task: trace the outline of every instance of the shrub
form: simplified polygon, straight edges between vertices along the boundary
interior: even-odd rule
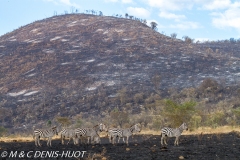
[[[0,135],[1,137],[5,135],[7,133],[7,129],[2,126],[0,126]]]
[[[166,100],[165,103],[165,105],[163,109],[163,114],[165,118],[166,116],[167,122],[175,126],[179,126],[184,122],[189,122],[195,109],[196,102],[191,101],[185,102],[181,104],[178,104],[171,100]]]
[[[208,118],[206,122],[206,125],[211,127],[214,128],[218,127],[219,126],[224,125],[225,119],[225,113],[222,111],[218,111],[214,112],[208,115]]]
[[[196,114],[195,114],[191,117],[190,122],[191,130],[192,130],[196,129],[201,126],[202,118],[200,115]]]
[[[56,121],[61,124],[65,127],[71,124],[71,123],[68,117],[56,117]]]
[[[239,126],[240,122],[240,107],[237,108],[232,110],[233,113],[236,118],[236,124],[238,124]]]
[[[111,111],[110,115],[112,120],[116,123],[114,124],[120,125],[120,127],[122,127],[124,123],[128,123],[129,121],[129,117],[127,112],[118,111],[118,109],[114,109],[116,110]]]

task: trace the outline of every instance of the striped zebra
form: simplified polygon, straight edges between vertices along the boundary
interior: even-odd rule
[[[178,145],[179,145],[179,138],[181,135],[183,131],[184,130],[188,130],[187,124],[185,123],[184,123],[178,128],[173,128],[165,127],[161,129],[161,145],[163,145],[163,139],[166,146],[167,145],[166,140],[167,137],[176,137],[174,144],[175,146]]]
[[[109,140],[110,143],[115,144],[116,143],[115,140],[116,142],[116,137],[123,135],[122,134],[122,129],[120,128],[109,128],[107,129]]]
[[[81,136],[86,137],[88,137],[88,144],[90,143],[90,139],[92,143],[94,141],[94,137],[99,137],[99,133],[103,131],[103,129],[104,131],[106,127],[105,124],[104,124],[101,123],[97,125],[92,128],[79,128],[75,129],[75,133],[77,138],[77,143],[79,138],[80,139]]]
[[[40,138],[48,138],[47,145],[47,146],[51,146],[51,142],[52,138],[55,134],[58,135],[57,128],[56,126],[53,127],[49,129],[38,129],[34,130],[33,135],[34,140],[35,138],[35,145],[37,146],[41,146],[40,142]]]
[[[73,142],[76,146],[76,136],[75,129],[64,128],[63,130],[62,128],[61,135],[61,140],[63,145],[64,143],[65,138],[68,138],[69,140],[67,143],[68,145],[71,139],[73,139]]]
[[[127,146],[129,143],[128,144],[129,140],[129,137],[133,135],[133,132],[140,132],[141,130],[141,126],[140,124],[136,124],[134,125],[129,128],[124,129],[118,128],[111,128],[108,130],[109,136],[109,141],[113,143],[111,144],[115,144],[116,139],[118,136],[118,144],[120,140],[120,138],[123,138],[123,142],[125,143],[124,137],[126,137],[127,140],[126,141]]]
[[[97,143],[101,144],[101,140],[99,135],[98,135],[94,137],[94,142]]]

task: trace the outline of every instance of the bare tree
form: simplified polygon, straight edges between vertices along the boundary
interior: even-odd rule
[[[118,111],[116,108],[115,110],[113,110],[110,114],[112,120],[116,122],[115,123],[121,127],[122,129],[123,124],[129,122],[129,117],[127,112]]]
[[[176,39],[177,35],[177,33],[173,33],[170,35],[172,39]]]
[[[145,18],[143,21],[144,24],[147,24],[147,22]]]
[[[74,13],[75,8],[73,6],[70,8],[70,12]]]
[[[189,43],[189,44],[194,42],[194,39],[191,38],[187,36],[183,36],[182,38],[183,38],[185,42]]]
[[[120,100],[122,106],[126,101],[127,95],[127,89],[125,88],[122,89],[118,91],[118,96]]]

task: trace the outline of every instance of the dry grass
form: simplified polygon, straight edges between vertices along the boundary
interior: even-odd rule
[[[208,127],[201,127],[193,131],[185,131],[184,130],[183,135],[193,135],[200,134],[198,135],[203,134],[214,134],[229,133],[233,131],[235,131],[240,132],[240,127],[225,126],[221,126],[221,127],[214,128]],[[160,131],[148,130],[143,130],[142,129],[141,134],[146,134],[159,135],[161,134]]]
[[[29,142],[34,141],[32,134],[31,136],[27,136],[15,135],[11,135],[7,137],[0,137],[0,143],[1,141],[8,142]],[[53,139],[54,141],[56,139],[60,139],[59,136],[54,136]]]
[[[222,127],[213,128],[215,129],[208,127],[201,127],[193,131],[185,131],[184,130],[183,135],[199,135],[210,134],[214,135],[218,138],[222,138],[220,136],[221,133],[229,133],[234,131],[238,133],[240,133],[240,127],[224,126],[220,126]],[[0,137],[0,143],[1,141],[8,142],[27,142],[34,141],[32,135],[27,136],[15,135],[11,135],[7,137]],[[141,136],[143,133],[144,135],[148,134],[155,135],[159,135],[161,134],[160,131],[148,130],[145,129],[140,132]],[[100,134],[101,137],[106,137],[107,134],[105,132]],[[53,139],[60,139],[59,136],[54,136]],[[200,137],[199,137],[200,139],[202,138]]]

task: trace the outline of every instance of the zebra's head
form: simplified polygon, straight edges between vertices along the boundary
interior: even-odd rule
[[[104,131],[108,131],[108,130],[107,126],[103,123],[101,123],[102,125],[102,130]]]
[[[180,127],[184,130],[188,130],[188,127],[186,123],[184,122]]]
[[[55,126],[53,127],[52,128],[52,132],[57,135],[58,135],[57,127]]]
[[[102,123],[99,124],[99,129],[102,133],[102,131],[106,131],[107,129],[106,125]]]
[[[140,132],[141,130],[141,125],[140,124],[136,124],[134,125],[134,129],[136,132]]]

